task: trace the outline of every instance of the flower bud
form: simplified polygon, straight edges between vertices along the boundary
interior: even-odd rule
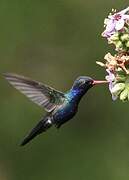
[[[126,41],[128,41],[129,39],[129,34],[124,34],[120,37],[123,42]]]
[[[119,95],[122,90],[124,90],[125,86],[125,84],[123,83],[118,83],[116,84],[115,84],[111,91],[111,93],[115,95]]]
[[[101,65],[99,66],[105,67],[105,64],[101,62],[97,61],[96,60],[96,64]]]
[[[114,41],[119,41],[119,33],[117,32],[109,38],[111,39],[109,40]]]
[[[127,46],[129,49],[129,39],[126,44],[126,48]]]
[[[128,97],[128,89],[124,89],[121,93],[120,96],[120,100],[125,101]]]
[[[117,41],[119,42],[113,43],[116,45],[116,49],[119,49],[123,47],[123,45],[121,41]]]

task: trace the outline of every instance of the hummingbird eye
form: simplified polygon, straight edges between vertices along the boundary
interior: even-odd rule
[[[93,85],[93,81],[89,81],[90,86],[92,83]]]

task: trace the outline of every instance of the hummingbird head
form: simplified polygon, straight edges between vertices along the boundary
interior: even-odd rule
[[[81,76],[77,78],[74,83],[72,89],[78,89],[82,90],[80,89],[85,90],[83,89],[87,90],[94,86],[94,85],[99,84],[107,83],[107,81],[101,81],[95,80],[90,77],[86,76]]]

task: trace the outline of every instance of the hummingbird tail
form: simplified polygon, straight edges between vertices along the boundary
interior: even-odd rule
[[[23,146],[33,139],[35,137],[43,132],[44,132],[52,126],[52,122],[50,117],[48,117],[50,116],[46,117],[39,122],[30,132],[23,140],[21,144],[19,145]]]

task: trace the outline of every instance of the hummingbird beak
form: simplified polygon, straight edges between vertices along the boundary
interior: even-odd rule
[[[92,85],[102,84],[107,83],[109,82],[107,81],[95,80],[94,79]]]

